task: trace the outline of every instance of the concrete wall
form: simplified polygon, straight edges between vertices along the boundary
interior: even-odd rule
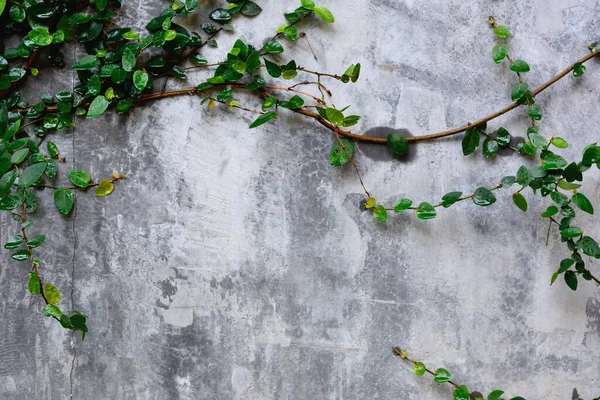
[[[108,199],[79,195],[75,215],[63,219],[48,199],[39,209],[36,228],[49,236],[43,251],[43,275],[63,291],[62,307],[79,309],[89,315],[90,333],[83,342],[40,314],[41,304],[25,292],[26,270],[3,252],[0,340],[0,398],[5,399],[400,399],[450,399],[451,388],[414,375],[408,366],[392,354],[391,346],[401,346],[430,366],[451,369],[457,380],[483,392],[504,387],[509,397],[520,395],[530,399],[570,399],[574,388],[587,400],[600,394],[600,291],[589,282],[573,293],[562,282],[549,288],[550,276],[566,253],[555,231],[545,248],[546,225],[538,216],[549,203],[530,196],[530,211],[524,215],[512,203],[509,191],[498,192],[498,203],[487,209],[464,203],[441,212],[435,221],[420,221],[412,215],[400,215],[381,225],[359,207],[362,192],[352,168],[332,169],[327,163],[332,134],[309,120],[283,113],[279,120],[252,131],[246,129],[253,116],[218,107],[208,112],[194,96],[158,102],[124,116],[107,115],[78,123],[77,130],[55,136],[67,160],[63,174],[72,166],[102,178],[115,170],[129,175]],[[490,14],[513,30],[510,55],[530,62],[527,80],[534,88],[588,52],[586,45],[600,38],[600,4],[596,0],[466,1],[322,0],[337,16],[334,26],[314,21],[302,24],[320,60],[313,61],[307,43],[301,40],[282,56],[321,71],[343,72],[350,63],[362,62],[362,78],[355,84],[331,83],[336,103],[364,116],[355,132],[384,132],[404,128],[417,135],[454,127],[488,114],[508,104],[514,74],[490,59],[494,39],[486,20]],[[372,195],[389,203],[403,196],[434,202],[447,192],[492,185],[527,161],[513,154],[486,160],[480,155],[462,157],[460,136],[415,146],[409,162],[392,159],[385,149],[359,145],[357,161]],[[546,113],[540,129],[545,136],[561,135],[573,145],[563,153],[574,158],[584,146],[598,140],[600,65],[592,60],[583,78],[568,77],[539,96]],[[257,46],[284,21],[282,13],[296,7],[295,1],[262,1],[265,12],[254,20],[235,20],[236,35]],[[120,22],[140,27],[167,1],[125,0]],[[528,122],[521,109],[492,122],[490,128],[502,126],[523,137]],[[72,86],[73,74],[65,70],[44,80],[50,92]],[[210,61],[219,61],[236,37],[228,33],[218,38],[220,48],[203,51]],[[598,171],[588,173],[583,191],[597,204],[600,183]],[[3,214],[0,240],[15,233],[15,225]],[[600,229],[591,217],[582,226],[596,237]],[[206,71],[190,74],[192,84],[202,81]],[[206,17],[187,21],[196,31]],[[219,2],[205,1],[208,11]],[[71,61],[83,51],[74,48]]]

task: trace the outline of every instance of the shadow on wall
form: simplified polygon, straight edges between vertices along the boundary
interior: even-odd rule
[[[418,152],[417,146],[411,146],[410,151],[408,155],[400,156],[393,154],[385,145],[366,143],[360,143],[358,147],[365,156],[375,161],[392,161],[390,160],[405,162],[411,162],[415,160]],[[396,129],[387,127],[375,127],[370,129],[363,134],[366,136],[386,138],[391,133],[398,134],[405,137],[411,137],[414,135],[406,128]]]

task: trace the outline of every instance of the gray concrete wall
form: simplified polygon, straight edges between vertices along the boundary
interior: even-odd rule
[[[286,113],[280,120],[250,132],[251,115],[201,107],[196,97],[165,100],[122,116],[109,115],[78,123],[77,130],[56,136],[69,167],[84,169],[101,178],[116,170],[129,175],[110,197],[78,196],[75,214],[69,218],[59,216],[49,198],[38,212],[37,230],[50,235],[43,249],[43,275],[63,291],[62,305],[88,313],[90,332],[84,343],[41,315],[41,302],[25,293],[26,271],[3,251],[0,341],[0,399],[275,399],[451,399],[451,388],[416,376],[391,351],[391,346],[407,347],[414,357],[454,372],[456,380],[484,392],[497,388],[532,399],[570,399],[574,388],[587,400],[600,393],[600,291],[592,284],[583,284],[575,294],[562,283],[549,287],[550,276],[565,253],[555,232],[547,249],[544,244],[547,226],[538,216],[548,203],[534,198],[526,215],[517,210],[505,190],[495,206],[483,209],[467,203],[442,211],[435,221],[419,221],[412,215],[399,215],[383,225],[359,208],[362,191],[351,168],[333,169],[327,163],[332,134],[314,123]],[[353,112],[364,116],[356,132],[406,128],[416,135],[456,127],[506,106],[515,76],[505,67],[494,64],[489,53],[494,40],[486,21],[490,14],[512,29],[511,55],[529,61],[528,83],[537,86],[588,52],[586,45],[600,38],[600,4],[596,0],[468,1],[323,0],[338,19],[331,27],[315,21],[303,25],[320,60],[314,62],[303,40],[283,55],[315,69],[340,73],[352,62],[363,63],[362,79],[354,85],[331,84],[337,105],[351,104]],[[487,160],[480,156],[462,157],[459,137],[416,145],[410,163],[391,159],[383,149],[359,145],[357,160],[372,195],[389,203],[402,196],[433,202],[450,190],[471,191],[516,171],[524,159],[514,155]],[[574,158],[585,145],[598,140],[600,65],[593,60],[582,79],[566,78],[539,97],[547,115],[540,125],[545,136],[561,135],[573,144],[564,154]],[[236,35],[257,45],[283,22],[282,13],[296,7],[295,1],[263,1],[264,14],[253,20],[236,20]],[[125,0],[120,22],[138,27],[168,2]],[[520,110],[492,122],[522,136],[529,122]],[[49,92],[72,86],[72,73],[65,71],[45,80]],[[583,191],[597,203],[600,183],[598,171],[588,173]],[[233,34],[219,37],[220,48],[203,51],[211,61],[218,61],[233,42]],[[16,232],[13,222],[2,215],[0,240]],[[594,235],[600,234],[595,218],[586,218],[583,228]],[[206,18],[191,18],[188,25],[197,28]],[[194,84],[207,75],[201,72],[190,75]]]

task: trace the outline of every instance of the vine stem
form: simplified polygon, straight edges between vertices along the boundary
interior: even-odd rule
[[[402,351],[399,347],[392,347],[394,354],[411,363],[414,365],[418,364],[419,362],[415,360],[413,360],[407,357],[406,353]],[[451,385],[455,388],[458,388],[459,386],[457,383],[451,380],[448,380],[447,383]],[[435,373],[426,367],[424,367],[426,372],[435,377]],[[469,392],[469,397],[474,400],[475,400],[475,397],[471,394]]]
[[[493,113],[474,122],[449,130],[436,133],[405,138],[410,142],[428,141],[461,133],[473,126],[477,126],[495,119],[516,108],[521,104],[515,102]],[[343,136],[359,141],[364,142],[386,144],[387,138],[366,136],[355,134],[337,127],[324,119],[318,114],[301,108],[292,110],[292,111],[312,118],[330,130]],[[573,63],[560,73],[533,91],[534,96],[539,94],[569,74],[573,69],[573,65],[577,63],[582,64],[597,56],[598,52],[594,51]],[[198,93],[195,87],[185,89],[154,93],[138,98],[133,102],[142,102],[164,98],[186,95],[194,95]],[[229,85],[235,87],[239,85]],[[213,88],[220,86],[216,85]],[[275,87],[270,88],[275,89]]]

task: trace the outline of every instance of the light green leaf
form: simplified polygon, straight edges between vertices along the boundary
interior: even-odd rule
[[[496,26],[493,31],[495,35],[499,38],[507,39],[510,37],[510,33],[508,28],[504,26]]]
[[[135,68],[136,62],[136,58],[130,48],[126,47],[122,55],[122,66],[125,71],[130,72]]]
[[[103,95],[99,95],[93,100],[88,109],[87,118],[93,118],[98,116],[105,112],[108,107],[110,103]]]
[[[31,271],[29,274],[28,285],[28,289],[31,294],[36,295],[40,294],[40,282],[35,272]]]
[[[396,213],[404,211],[410,208],[413,203],[413,201],[409,199],[405,198],[403,198],[399,200],[395,206],[394,210]]]
[[[114,184],[109,180],[102,180],[99,184],[96,190],[96,196],[99,197],[104,197],[112,193],[114,189]]]
[[[58,289],[54,286],[48,283],[44,285],[44,294],[49,304],[53,305],[59,302],[60,300],[60,293]]]
[[[386,222],[388,219],[388,214],[384,206],[382,205],[378,205],[374,211],[374,218],[379,221],[382,222]]]
[[[314,7],[314,12],[324,21],[328,23],[333,23],[335,20],[333,15],[330,10],[324,7],[320,6],[321,7]]]
[[[143,91],[145,88],[148,82],[149,78],[148,74],[144,71],[142,70],[137,70],[136,72],[135,70],[133,77],[133,81],[135,86],[138,90]]]
[[[422,376],[425,374],[426,370],[426,366],[421,362],[417,362],[413,367],[413,371],[416,375],[421,376]]]

